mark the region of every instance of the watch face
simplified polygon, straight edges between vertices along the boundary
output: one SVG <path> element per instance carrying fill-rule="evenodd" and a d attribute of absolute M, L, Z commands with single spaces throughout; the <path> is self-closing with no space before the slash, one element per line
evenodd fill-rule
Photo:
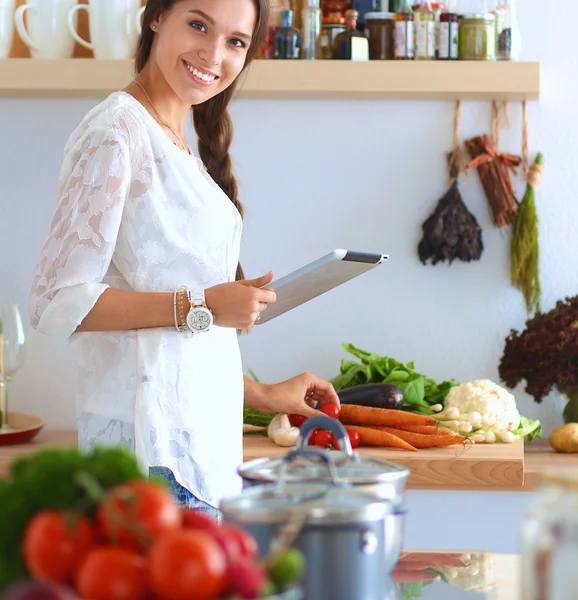
<path fill-rule="evenodd" d="M 199 332 L 205 331 L 209 329 L 212 323 L 212 316 L 210 312 L 206 309 L 202 308 L 195 308 L 190 311 L 187 317 L 187 323 L 192 331 Z"/>

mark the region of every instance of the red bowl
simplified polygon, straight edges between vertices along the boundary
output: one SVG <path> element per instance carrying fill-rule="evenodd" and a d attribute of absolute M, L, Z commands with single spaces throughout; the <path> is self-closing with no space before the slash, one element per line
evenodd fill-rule
<path fill-rule="evenodd" d="M 8 424 L 12 429 L 6 432 L 0 431 L 0 446 L 5 445 L 23 444 L 32 440 L 45 425 L 44 421 L 40 418 L 35 416 L 17 412 L 8 412 Z"/>

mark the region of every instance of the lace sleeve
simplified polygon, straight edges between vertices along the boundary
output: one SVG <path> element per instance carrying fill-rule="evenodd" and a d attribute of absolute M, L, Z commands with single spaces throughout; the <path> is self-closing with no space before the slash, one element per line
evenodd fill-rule
<path fill-rule="evenodd" d="M 130 179 L 130 168 L 128 147 L 122 136 L 109 127 L 87 130 L 65 155 L 58 183 L 58 204 L 37 264 L 30 294 L 29 307 L 31 325 L 42 333 L 71 335 L 90 311 L 100 296 L 109 286 L 102 283 L 113 256 Z"/>

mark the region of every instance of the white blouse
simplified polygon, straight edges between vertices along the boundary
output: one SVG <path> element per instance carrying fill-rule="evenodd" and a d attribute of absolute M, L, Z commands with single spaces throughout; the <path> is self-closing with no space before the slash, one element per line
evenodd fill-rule
<path fill-rule="evenodd" d="M 30 297 L 31 324 L 42 333 L 64 335 L 77 343 L 78 370 L 77 415 L 80 448 L 98 444 L 126 444 L 135 452 L 143 467 L 160 466 L 170 467 L 178 481 L 200 499 L 216 507 L 222 497 L 240 492 L 242 484 L 235 470 L 242 461 L 243 374 L 236 329 L 214 326 L 206 334 L 179 333 L 173 327 L 122 331 L 73 333 L 107 287 L 140 292 L 173 291 L 181 285 L 203 289 L 234 280 L 239 257 L 242 221 L 234 205 L 210 177 L 199 160 L 176 147 L 142 105 L 126 92 L 115 92 L 89 112 L 68 140 L 58 186 L 58 205 L 36 269 Z"/>

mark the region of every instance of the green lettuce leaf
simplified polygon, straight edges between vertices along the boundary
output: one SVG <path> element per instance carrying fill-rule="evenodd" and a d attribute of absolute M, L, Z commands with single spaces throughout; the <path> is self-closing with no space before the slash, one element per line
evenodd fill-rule
<path fill-rule="evenodd" d="M 536 438 L 538 439 L 542 439 L 542 426 L 539 420 L 532 420 L 521 415 L 520 426 L 513 432 L 517 439 L 523 437 L 527 437 L 528 441 L 531 441 Z"/>

